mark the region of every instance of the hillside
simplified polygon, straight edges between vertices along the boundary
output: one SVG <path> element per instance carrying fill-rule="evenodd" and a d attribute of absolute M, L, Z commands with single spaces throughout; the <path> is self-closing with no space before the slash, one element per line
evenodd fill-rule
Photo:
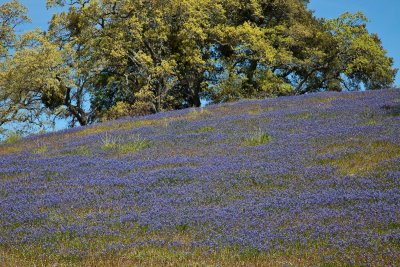
<path fill-rule="evenodd" d="M 400 89 L 351 93 L 324 93 L 304 96 L 241 102 L 164 113 L 138 118 L 127 119 L 28 138 L 0 146 L 0 266 L 15 265 L 22 266 L 62 264 L 93 266 L 208 265 L 232 266 L 236 265 L 281 266 L 400 265 Z"/>

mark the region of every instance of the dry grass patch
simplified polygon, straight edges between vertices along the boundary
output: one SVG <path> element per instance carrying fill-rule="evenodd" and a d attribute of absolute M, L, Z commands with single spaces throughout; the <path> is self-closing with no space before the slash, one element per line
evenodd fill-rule
<path fill-rule="evenodd" d="M 186 119 L 191 121 L 196 120 L 203 119 L 211 115 L 212 113 L 212 112 L 206 109 L 202 108 L 195 108 L 190 110 L 185 117 L 186 117 Z"/>
<path fill-rule="evenodd" d="M 110 131 L 123 130 L 130 130 L 143 127 L 146 126 L 154 125 L 158 123 L 160 123 L 156 120 L 140 120 L 136 121 L 130 121 L 126 122 L 107 125 L 101 125 L 95 126 L 88 128 L 86 128 L 80 131 L 76 132 L 76 135 L 81 136 L 83 136 L 93 134 L 102 133 Z"/>
<path fill-rule="evenodd" d="M 20 145 L 3 145 L 5 146 L 0 146 L 0 155 L 7 155 L 16 153 L 20 152 L 24 150 L 24 147 Z"/>
<path fill-rule="evenodd" d="M 222 266 L 296 266 L 365 266 L 369 265 L 376 266 L 395 266 L 400 262 L 400 257 L 388 257 L 383 253 L 377 253 L 368 263 L 364 255 L 371 252 L 360 249 L 352 249 L 353 253 L 352 263 L 347 259 L 341 257 L 338 251 L 317 245 L 306 248 L 293 248 L 282 251 L 278 251 L 262 252 L 256 249 L 249 249 L 240 251 L 233 249 L 226 248 L 216 252 L 211 252 L 205 253 L 199 249 L 181 248 L 169 248 L 154 246 L 145 246 L 127 250 L 116 255 L 105 255 L 100 257 L 88 256 L 83 259 L 74 261 L 49 259 L 33 259 L 20 254 L 12 253 L 15 251 L 4 249 L 0 250 L 0 266 L 111 266 Z"/>
<path fill-rule="evenodd" d="M 389 161 L 400 157 L 400 146 L 391 142 L 382 140 L 383 141 L 375 141 L 371 142 L 365 141 L 353 141 L 329 145 L 323 149 L 323 154 L 339 154 L 339 156 L 321 160 L 320 164 L 331 164 L 335 166 L 341 174 L 353 176 L 351 175 L 362 174 L 377 169 L 382 162 Z"/>

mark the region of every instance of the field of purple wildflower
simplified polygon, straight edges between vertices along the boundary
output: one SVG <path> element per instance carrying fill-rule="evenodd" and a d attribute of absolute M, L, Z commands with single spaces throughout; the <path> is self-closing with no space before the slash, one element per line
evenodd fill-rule
<path fill-rule="evenodd" d="M 162 265 L 281 266 L 400 266 L 400 89 L 351 93 L 325 93 L 296 97 L 247 101 L 157 114 L 139 118 L 130 118 L 92 126 L 26 138 L 15 142 L 0 145 L 0 265 L 29 266 L 65 265 L 100 266 Z"/>

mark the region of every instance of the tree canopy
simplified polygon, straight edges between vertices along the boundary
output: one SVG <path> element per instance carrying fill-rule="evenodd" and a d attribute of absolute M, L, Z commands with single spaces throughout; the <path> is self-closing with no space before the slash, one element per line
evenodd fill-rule
<path fill-rule="evenodd" d="M 174 109 L 201 106 L 201 98 L 216 103 L 248 98 L 260 98 L 284 95 L 302 94 L 317 91 L 379 89 L 391 87 L 397 71 L 393 68 L 393 59 L 387 56 L 378 35 L 369 33 L 366 26 L 367 18 L 361 13 L 346 13 L 335 19 L 317 19 L 307 7 L 308 1 L 294 0 L 153 0 L 149 1 L 133 0 L 47 0 L 48 7 L 61 6 L 64 11 L 54 15 L 46 32 L 30 32 L 18 37 L 13 30 L 19 24 L 28 21 L 25 9 L 15 0 L 0 6 L 0 102 L 0 125 L 17 121 L 36 123 L 45 115 L 69 120 L 70 126 L 80 125 L 132 115 L 141 115 Z"/>

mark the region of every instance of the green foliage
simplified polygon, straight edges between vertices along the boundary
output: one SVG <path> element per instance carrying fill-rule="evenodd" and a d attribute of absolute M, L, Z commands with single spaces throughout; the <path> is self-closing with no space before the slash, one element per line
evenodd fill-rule
<path fill-rule="evenodd" d="M 9 52 L 9 49 L 13 48 L 17 39 L 15 32 L 15 27 L 19 25 L 29 21 L 29 19 L 26 15 L 27 11 L 25 7 L 20 4 L 17 0 L 12 0 L 12 1 L 4 3 L 0 5 L 0 61 L 4 57 L 8 56 Z"/>
<path fill-rule="evenodd" d="M 7 69 L 7 63 L 10 57 L 11 52 L 17 48 L 18 38 L 15 31 L 16 27 L 24 23 L 29 21 L 29 19 L 26 15 L 27 9 L 16 0 L 12 0 L 12 1 L 0 4 L 0 132 L 4 132 L 6 123 L 14 123 L 17 121 L 29 122 L 29 110 L 25 109 L 23 113 L 20 109 L 33 106 L 27 98 L 25 92 L 14 91 L 7 88 L 9 82 L 13 83 L 15 80 L 13 79 L 10 81 L 4 70 Z M 8 127 L 14 129 L 16 127 Z M 25 102 L 22 105 L 21 102 Z"/>
<path fill-rule="evenodd" d="M 331 64 L 331 68 L 336 71 L 338 75 L 336 77 L 342 86 L 350 90 L 360 89 L 361 81 L 367 89 L 379 89 L 389 87 L 393 82 L 397 71 L 392 69 L 393 63 L 393 59 L 386 56 L 386 52 L 383 48 L 379 37 L 375 34 L 368 33 L 365 23 L 368 21 L 365 15 L 361 13 L 345 13 L 336 19 L 327 20 L 324 24 L 327 31 L 331 33 L 336 44 L 336 49 L 332 51 L 340 60 Z M 341 75 L 346 77 L 342 79 Z"/>
<path fill-rule="evenodd" d="M 0 125 L 16 122 L 34 124 L 40 127 L 55 118 L 68 119 L 70 126 L 81 125 L 128 116 L 143 115 L 167 110 L 201 106 L 200 98 L 205 98 L 214 103 L 232 101 L 245 98 L 260 98 L 328 90 L 340 90 L 380 89 L 388 87 L 393 83 L 396 71 L 393 67 L 393 59 L 388 56 L 376 34 L 370 34 L 366 27 L 367 18 L 361 13 L 346 13 L 335 19 L 328 20 L 315 18 L 312 12 L 308 9 L 306 0 L 267 1 L 263 0 L 193 0 L 117 1 L 111 0 L 83 1 L 47 0 L 48 7 L 63 6 L 63 11 L 53 16 L 47 32 L 30 32 L 18 38 L 13 31 L 13 27 L 28 20 L 25 8 L 14 0 L 0 6 L 0 60 L 12 48 L 15 54 L 0 61 Z"/>

